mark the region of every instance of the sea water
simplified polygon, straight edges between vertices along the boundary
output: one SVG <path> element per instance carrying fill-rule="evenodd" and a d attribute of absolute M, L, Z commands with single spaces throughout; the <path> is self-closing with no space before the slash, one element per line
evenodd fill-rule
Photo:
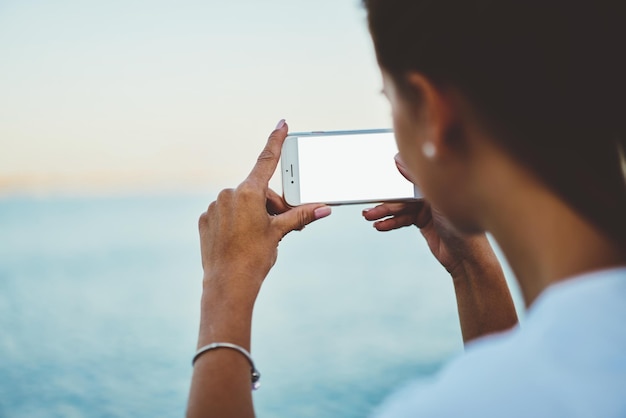
<path fill-rule="evenodd" d="M 214 195 L 117 198 L 7 198 L 0 200 L 0 417 L 175 417 L 184 415 L 191 373 L 190 359 L 196 347 L 202 275 L 196 219 L 215 196 Z M 262 387 L 254 396 L 258 417 L 366 417 L 389 393 L 411 379 L 429 379 L 447 359 L 463 351 L 451 280 L 431 255 L 416 227 L 380 234 L 359 215 L 364 206 L 336 207 L 332 216 L 287 236 L 280 245 L 278 262 L 264 283 L 254 313 L 252 354 L 262 375 Z"/>

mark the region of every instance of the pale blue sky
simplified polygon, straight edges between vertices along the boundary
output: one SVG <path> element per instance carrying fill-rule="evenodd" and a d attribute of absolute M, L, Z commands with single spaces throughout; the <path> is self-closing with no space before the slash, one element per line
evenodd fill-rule
<path fill-rule="evenodd" d="M 390 127 L 388 105 L 379 93 L 381 84 L 360 0 L 176 1 L 123 0 L 101 1 L 65 0 L 54 1 L 0 0 L 0 173 L 0 191 L 95 188 L 99 190 L 149 188 L 223 187 L 233 185 L 246 175 L 266 137 L 280 117 L 287 119 L 293 131 Z"/>

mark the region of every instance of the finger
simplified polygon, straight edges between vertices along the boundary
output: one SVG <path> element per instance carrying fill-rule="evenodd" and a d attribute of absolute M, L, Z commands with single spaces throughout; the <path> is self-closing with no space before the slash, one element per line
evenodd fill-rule
<path fill-rule="evenodd" d="M 272 189 L 268 189 L 266 193 L 267 201 L 266 206 L 269 214 L 274 215 L 280 214 L 285 212 L 289 210 L 290 208 L 285 202 L 283 198 L 274 191 Z"/>
<path fill-rule="evenodd" d="M 430 204 L 426 201 L 423 206 L 420 211 L 419 211 L 415 220 L 415 225 L 421 229 L 425 227 L 432 222 L 432 212 Z"/>
<path fill-rule="evenodd" d="M 328 206 L 316 204 L 309 204 L 293 208 L 273 218 L 273 222 L 277 225 L 283 236 L 292 231 L 297 230 L 302 230 L 307 225 L 319 219 L 329 216 L 331 213 L 331 208 Z"/>
<path fill-rule="evenodd" d="M 256 163 L 248 177 L 247 180 L 253 183 L 266 187 L 268 183 L 275 171 L 280 157 L 282 145 L 286 137 L 287 137 L 288 127 L 284 120 L 281 120 L 269 137 L 265 147 L 259 156 Z"/>
<path fill-rule="evenodd" d="M 424 204 L 422 200 L 417 202 L 406 202 L 384 203 L 373 208 L 364 210 L 362 214 L 366 220 L 373 221 L 381 219 L 390 216 L 394 216 L 407 213 L 411 213 L 416 214 Z"/>
<path fill-rule="evenodd" d="M 415 184 L 414 180 L 413 179 L 406 166 L 402 160 L 399 154 L 396 154 L 394 158 L 395 160 L 396 166 L 401 174 L 410 182 Z"/>
<path fill-rule="evenodd" d="M 379 231 L 384 232 L 393 230 L 414 225 L 416 214 L 405 214 L 403 215 L 397 216 L 380 221 L 374 223 L 374 228 Z"/>

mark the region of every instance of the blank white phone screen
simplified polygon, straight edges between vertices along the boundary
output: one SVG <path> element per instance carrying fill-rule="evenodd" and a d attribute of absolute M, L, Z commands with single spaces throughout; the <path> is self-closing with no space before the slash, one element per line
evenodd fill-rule
<path fill-rule="evenodd" d="M 315 137 L 298 137 L 298 146 L 300 197 L 301 203 L 318 202 L 377 201 L 410 198 L 414 197 L 414 186 L 397 171 L 394 158 L 397 152 L 397 148 L 393 133 L 377 133 L 373 134 L 357 134 Z"/>

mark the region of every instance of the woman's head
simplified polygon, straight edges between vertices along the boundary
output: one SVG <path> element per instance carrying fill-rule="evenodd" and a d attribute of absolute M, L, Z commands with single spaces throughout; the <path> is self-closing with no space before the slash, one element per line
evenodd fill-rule
<path fill-rule="evenodd" d="M 364 0 L 368 12 L 370 28 L 388 93 L 391 97 L 400 152 L 425 190 L 426 194 L 448 214 L 456 206 L 460 224 L 471 229 L 472 219 L 462 219 L 462 213 L 472 214 L 471 201 L 464 201 L 470 191 L 462 189 L 467 185 L 446 184 L 444 180 L 456 178 L 417 167 L 429 151 L 429 135 L 443 139 L 447 146 L 459 149 L 468 146 L 465 119 L 481 129 L 497 148 L 531 173 L 571 207 L 626 248 L 626 181 L 620 165 L 618 144 L 626 148 L 626 130 L 623 123 L 626 113 L 626 65 L 621 52 L 626 41 L 626 15 L 620 1 L 599 0 L 580 2 L 545 0 Z M 423 156 L 414 155 L 418 149 Z"/>

